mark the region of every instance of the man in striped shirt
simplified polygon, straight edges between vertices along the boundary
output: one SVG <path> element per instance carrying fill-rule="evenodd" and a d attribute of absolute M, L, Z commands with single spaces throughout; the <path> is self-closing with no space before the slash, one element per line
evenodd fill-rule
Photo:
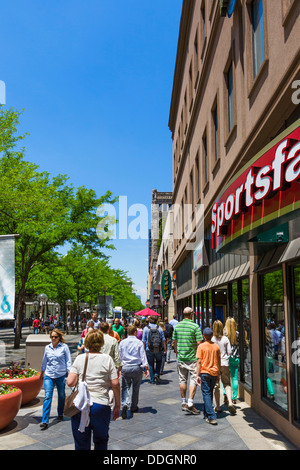
<path fill-rule="evenodd" d="M 178 368 L 180 391 L 182 402 L 182 410 L 196 415 L 201 414 L 199 410 L 194 407 L 194 398 L 197 387 L 197 374 L 196 369 L 197 361 L 196 354 L 198 345 L 203 341 L 203 337 L 200 328 L 192 319 L 193 310 L 189 307 L 186 307 L 183 312 L 184 319 L 175 326 L 173 336 L 175 353 L 178 361 Z M 188 402 L 186 402 L 188 376 L 190 380 L 189 387 L 189 395 Z"/>

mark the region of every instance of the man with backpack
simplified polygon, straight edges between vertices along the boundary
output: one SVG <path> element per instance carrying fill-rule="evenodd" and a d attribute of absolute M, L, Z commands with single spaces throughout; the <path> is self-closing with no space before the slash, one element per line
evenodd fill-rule
<path fill-rule="evenodd" d="M 157 325 L 155 316 L 151 316 L 149 319 L 149 324 L 143 330 L 143 335 L 142 340 L 144 344 L 146 352 L 148 363 L 149 364 L 150 382 L 152 384 L 156 383 L 159 384 L 160 380 L 159 376 L 161 368 L 163 350 L 166 355 L 166 343 L 164 334 L 162 328 Z"/>

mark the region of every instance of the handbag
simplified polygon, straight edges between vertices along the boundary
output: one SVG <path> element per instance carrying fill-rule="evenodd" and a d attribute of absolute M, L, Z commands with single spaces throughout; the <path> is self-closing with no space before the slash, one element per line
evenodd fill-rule
<path fill-rule="evenodd" d="M 73 403 L 78 393 L 78 381 L 77 383 L 70 394 L 65 398 L 64 411 L 64 415 L 68 417 L 71 417 L 77 414 L 80 411 Z M 85 381 L 86 372 L 87 368 L 88 360 L 88 353 L 86 353 L 86 356 L 84 368 L 82 379 L 82 381 Z"/>

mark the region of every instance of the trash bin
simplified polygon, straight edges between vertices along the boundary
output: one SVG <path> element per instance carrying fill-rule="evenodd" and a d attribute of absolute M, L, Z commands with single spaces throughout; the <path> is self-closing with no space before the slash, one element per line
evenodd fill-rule
<path fill-rule="evenodd" d="M 29 367 L 34 369 L 40 372 L 41 370 L 41 366 L 43 358 L 44 350 L 45 346 L 51 343 L 50 337 L 48 335 L 40 334 L 28 334 L 25 344 L 26 348 L 26 362 L 25 367 Z"/>

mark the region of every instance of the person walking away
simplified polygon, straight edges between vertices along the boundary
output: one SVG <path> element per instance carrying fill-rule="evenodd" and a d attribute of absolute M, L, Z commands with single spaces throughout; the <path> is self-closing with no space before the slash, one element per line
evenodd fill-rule
<path fill-rule="evenodd" d="M 71 329 L 71 320 L 70 315 L 67 316 L 66 325 L 66 334 L 68 335 L 70 333 Z"/>
<path fill-rule="evenodd" d="M 152 384 L 156 383 L 159 384 L 160 380 L 159 376 L 161 368 L 162 360 L 162 351 L 166 352 L 166 343 L 164 334 L 162 330 L 156 323 L 156 316 L 150 316 L 148 326 L 144 326 L 142 341 L 145 347 L 147 358 L 149 366 L 150 382 Z"/>
<path fill-rule="evenodd" d="M 117 371 L 113 361 L 109 355 L 101 353 L 101 349 L 104 344 L 104 339 L 103 334 L 99 329 L 95 329 L 88 333 L 85 339 L 85 344 L 89 352 L 85 381 L 93 403 L 90 408 L 89 419 L 89 424 L 85 428 L 84 433 L 78 430 L 81 420 L 81 411 L 71 418 L 72 430 L 75 446 L 75 450 L 90 450 L 91 446 L 91 440 L 93 434 L 94 450 L 107 450 L 109 435 L 109 428 L 111 413 L 111 409 L 109 405 L 109 387 L 113 389 L 115 405 L 113 411 L 113 421 L 120 417 L 120 388 Z M 71 368 L 67 381 L 68 387 L 74 387 L 81 378 L 83 374 L 86 354 L 77 356 Z"/>
<path fill-rule="evenodd" d="M 125 335 L 125 332 L 123 327 L 120 323 L 120 319 L 119 318 L 115 318 L 114 325 L 112 327 L 113 331 L 115 331 L 119 336 L 121 340 L 124 339 Z"/>
<path fill-rule="evenodd" d="M 137 331 L 137 336 L 136 334 L 137 339 L 142 340 L 143 332 L 143 328 L 142 330 L 140 320 L 136 319 L 135 318 L 133 325 L 136 327 Z"/>
<path fill-rule="evenodd" d="M 227 336 L 223 335 L 223 325 L 220 320 L 216 320 L 213 325 L 213 336 L 211 341 L 215 343 L 219 346 L 221 353 L 220 381 L 218 381 L 215 387 L 216 411 L 221 413 L 222 409 L 220 405 L 220 385 L 223 384 L 227 398 L 228 402 L 228 408 L 231 414 L 236 414 L 236 410 L 232 402 L 232 397 L 231 380 L 229 364 L 229 356 L 232 354 L 230 342 Z"/>
<path fill-rule="evenodd" d="M 128 322 L 126 318 L 124 319 L 123 320 L 122 326 L 124 330 L 124 339 L 128 338 L 127 337 L 127 334 Z"/>
<path fill-rule="evenodd" d="M 123 366 L 122 366 L 121 389 L 121 402 L 122 414 L 121 412 L 122 419 L 126 419 L 128 409 L 133 413 L 138 411 L 139 392 L 143 374 L 143 368 L 145 371 L 145 378 L 149 377 L 149 368 L 145 349 L 143 344 L 137 337 L 137 328 L 133 325 L 129 325 L 127 328 L 127 338 L 120 342 L 120 354 Z"/>
<path fill-rule="evenodd" d="M 173 333 L 174 329 L 172 325 L 169 322 L 167 316 L 164 320 L 165 327 L 166 333 L 165 333 L 167 344 L 166 342 L 167 346 L 166 360 L 167 364 L 169 364 L 171 359 L 171 355 L 173 338 Z"/>
<path fill-rule="evenodd" d="M 217 425 L 217 416 L 213 407 L 213 393 L 215 385 L 220 378 L 221 358 L 221 353 L 220 348 L 217 343 L 211 341 L 213 334 L 212 328 L 204 328 L 203 334 L 205 342 L 198 346 L 196 355 L 197 357 L 197 383 L 201 388 L 204 404 L 204 416 L 208 424 Z"/>
<path fill-rule="evenodd" d="M 49 328 L 51 323 L 50 320 L 49 316 L 45 319 L 44 323 L 45 331 L 46 334 L 49 334 Z"/>
<path fill-rule="evenodd" d="M 225 326 L 225 330 L 231 346 L 231 354 L 229 357 L 229 364 L 232 386 L 232 401 L 235 405 L 237 401 L 238 389 L 239 385 L 238 381 L 239 359 L 239 347 L 237 326 L 234 317 L 229 317 L 226 321 Z"/>
<path fill-rule="evenodd" d="M 82 331 L 81 338 L 84 338 L 87 334 L 89 328 L 94 328 L 94 323 L 91 319 L 89 322 L 88 320 L 87 327 Z"/>
<path fill-rule="evenodd" d="M 109 324 L 109 328 L 108 333 L 111 337 L 115 338 L 118 342 L 119 344 L 121 340 L 121 339 L 119 335 L 116 331 L 113 330 L 113 324 L 108 321 L 107 323 Z"/>
<path fill-rule="evenodd" d="M 193 311 L 191 307 L 186 307 L 183 312 L 184 319 L 176 324 L 173 335 L 174 345 L 174 350 L 177 357 L 178 364 L 177 371 L 178 369 L 180 391 L 182 402 L 182 410 L 190 413 L 196 415 L 200 414 L 200 412 L 194 405 L 194 398 L 197 388 L 197 376 L 196 372 L 197 360 L 196 354 L 198 345 L 204 340 L 199 326 L 192 319 Z M 189 381 L 189 386 L 188 403 L 186 400 L 188 379 Z"/>
<path fill-rule="evenodd" d="M 107 354 L 111 356 L 113 360 L 118 373 L 118 377 L 120 380 L 121 375 L 122 363 L 119 350 L 119 345 L 117 340 L 113 337 L 108 334 L 109 328 L 109 324 L 106 322 L 102 322 L 100 325 L 100 331 L 103 333 L 104 343 L 101 349 L 101 353 Z"/>
<path fill-rule="evenodd" d="M 175 327 L 178 323 L 176 316 L 177 315 L 173 315 L 173 318 L 170 322 L 170 324 L 174 329 Z"/>
<path fill-rule="evenodd" d="M 104 338 L 104 344 L 101 349 L 101 353 L 107 354 L 111 356 L 114 362 L 118 374 L 118 378 L 120 381 L 121 376 L 122 362 L 120 357 L 119 346 L 117 339 L 109 335 L 109 324 L 106 322 L 101 322 L 100 327 L 100 331 L 102 331 Z M 109 403 L 112 409 L 113 408 L 114 402 L 114 395 L 112 390 L 110 387 L 109 394 Z"/>
<path fill-rule="evenodd" d="M 163 331 L 166 344 L 166 351 L 162 351 L 162 359 L 161 368 L 159 374 L 159 375 L 163 375 L 163 372 L 166 360 L 167 346 L 167 341 L 168 341 L 167 337 L 167 333 L 166 328 L 164 322 L 160 321 L 158 325 L 162 330 Z"/>
<path fill-rule="evenodd" d="M 68 374 L 72 364 L 71 356 L 69 348 L 65 343 L 62 332 L 58 329 L 53 329 L 50 334 L 51 343 L 45 347 L 41 369 L 41 380 L 44 380 L 45 395 L 43 405 L 43 412 L 41 424 L 40 423 L 41 430 L 47 429 L 49 424 L 49 419 L 54 389 L 56 385 L 58 395 L 58 405 L 57 409 L 58 413 L 58 419 L 63 421 L 63 414 L 65 398 L 65 391 L 66 377 Z"/>
<path fill-rule="evenodd" d="M 38 334 L 38 330 L 40 325 L 40 320 L 37 318 L 36 317 L 33 321 L 32 326 L 33 330 L 33 334 Z"/>

